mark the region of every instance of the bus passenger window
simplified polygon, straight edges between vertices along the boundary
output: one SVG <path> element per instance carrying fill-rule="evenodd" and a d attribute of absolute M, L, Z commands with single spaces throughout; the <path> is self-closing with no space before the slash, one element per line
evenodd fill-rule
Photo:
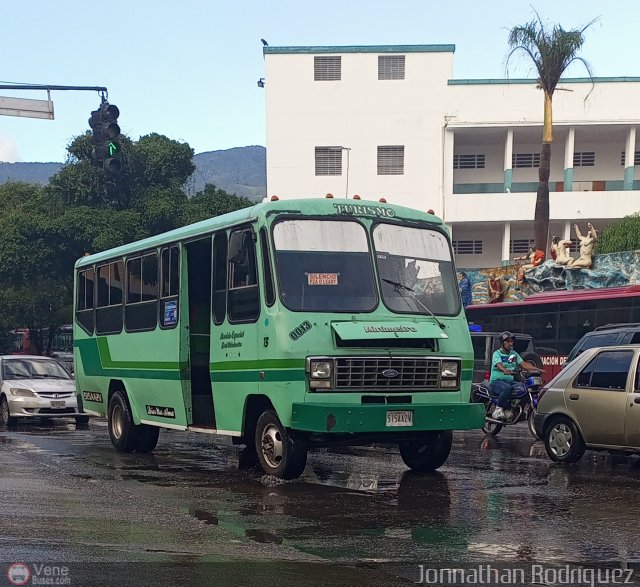
<path fill-rule="evenodd" d="M 226 313 L 227 259 L 227 236 L 225 232 L 215 234 L 213 242 L 213 285 L 212 306 L 213 320 L 215 324 L 219 325 L 224 321 Z"/>
<path fill-rule="evenodd" d="M 161 250 L 161 262 L 160 269 L 161 273 L 160 280 L 161 285 L 160 294 L 161 299 L 160 306 L 160 328 L 175 328 L 178 322 L 178 304 L 179 282 L 179 250 L 177 246 L 172 246 Z"/>
<path fill-rule="evenodd" d="M 246 230 L 232 233 L 231 242 L 237 242 L 238 237 L 234 237 L 238 232 L 242 233 L 241 247 L 237 255 L 229 259 L 229 280 L 228 313 L 230 322 L 238 322 L 255 321 L 259 315 L 259 294 L 257 281 L 255 244 L 252 231 Z"/>
<path fill-rule="evenodd" d="M 94 315 L 93 311 L 94 303 L 94 291 L 95 273 L 93 267 L 78 272 L 77 281 L 76 318 L 79 325 L 89 334 L 93 334 L 94 326 Z"/>

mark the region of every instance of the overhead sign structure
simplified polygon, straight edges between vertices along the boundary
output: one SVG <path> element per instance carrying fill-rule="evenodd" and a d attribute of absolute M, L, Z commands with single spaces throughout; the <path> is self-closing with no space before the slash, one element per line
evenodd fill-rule
<path fill-rule="evenodd" d="M 27 99 L 8 97 L 0 97 L 0 115 L 22 117 L 45 119 L 54 120 L 54 111 L 53 102 L 49 100 L 41 100 Z"/>

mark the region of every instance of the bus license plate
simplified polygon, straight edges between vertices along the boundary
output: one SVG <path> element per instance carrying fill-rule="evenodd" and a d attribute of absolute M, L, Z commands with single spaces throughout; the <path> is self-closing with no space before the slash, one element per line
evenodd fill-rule
<path fill-rule="evenodd" d="M 65 408 L 66 406 L 66 402 L 64 401 L 52 401 L 50 402 L 51 408 L 57 409 L 60 408 Z"/>
<path fill-rule="evenodd" d="M 386 416 L 386 427 L 411 427 L 413 424 L 413 411 L 387 411 Z"/>

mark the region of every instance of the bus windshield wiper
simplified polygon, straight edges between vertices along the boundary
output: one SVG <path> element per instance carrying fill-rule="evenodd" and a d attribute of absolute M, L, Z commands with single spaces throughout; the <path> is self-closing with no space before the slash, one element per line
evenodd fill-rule
<path fill-rule="evenodd" d="M 445 326 L 431 311 L 426 305 L 421 302 L 416 293 L 414 289 L 402 283 L 387 279 L 381 277 L 381 280 L 394 286 L 395 289 L 401 293 L 404 291 L 407 291 L 410 297 L 422 307 L 436 322 L 441 329 L 445 329 Z"/>

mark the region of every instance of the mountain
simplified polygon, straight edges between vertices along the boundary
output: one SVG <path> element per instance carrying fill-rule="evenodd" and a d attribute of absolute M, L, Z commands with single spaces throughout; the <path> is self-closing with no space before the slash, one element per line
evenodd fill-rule
<path fill-rule="evenodd" d="M 188 194 L 192 195 L 203 189 L 206 183 L 211 183 L 229 193 L 247 197 L 254 200 L 261 200 L 266 194 L 266 149 L 261 146 L 248 146 L 201 153 L 194 155 L 195 171 L 185 186 Z M 49 180 L 61 167 L 62 163 L 10 163 L 0 162 L 0 183 L 11 181 L 22 181 L 32 183 L 46 184 Z"/>

